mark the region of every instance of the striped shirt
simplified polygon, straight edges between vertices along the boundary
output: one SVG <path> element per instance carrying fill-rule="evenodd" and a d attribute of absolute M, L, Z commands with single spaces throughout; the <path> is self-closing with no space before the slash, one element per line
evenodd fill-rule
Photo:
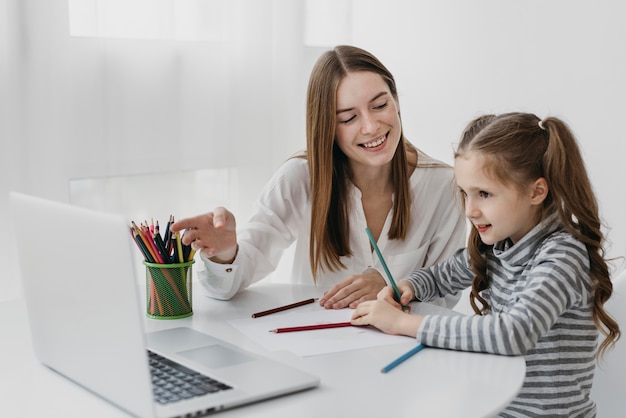
<path fill-rule="evenodd" d="M 510 355 L 525 355 L 526 374 L 522 389 L 512 403 L 501 413 L 500 417 L 596 417 L 596 407 L 590 396 L 595 366 L 595 356 L 598 333 L 592 318 L 592 303 L 593 293 L 588 254 L 585 246 L 565 230 L 555 215 L 551 215 L 513 246 L 509 240 L 498 242 L 486 255 L 489 287 L 480 294 L 490 304 L 490 311 L 486 315 L 458 316 L 426 315 L 417 333 L 417 339 L 426 345 L 449 349 Z M 467 249 L 462 249 L 444 262 L 429 268 L 416 271 L 406 278 L 413 286 L 417 299 L 425 301 L 470 287 L 473 274 L 469 266 Z"/>

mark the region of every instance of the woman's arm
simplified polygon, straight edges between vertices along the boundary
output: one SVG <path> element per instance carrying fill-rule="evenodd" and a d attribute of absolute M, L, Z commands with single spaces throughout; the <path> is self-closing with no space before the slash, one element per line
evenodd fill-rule
<path fill-rule="evenodd" d="M 205 270 L 197 272 L 201 283 L 211 297 L 219 299 L 229 299 L 242 290 L 265 277 L 275 270 L 285 249 L 289 247 L 297 237 L 297 231 L 309 202 L 310 192 L 310 182 L 306 160 L 298 158 L 294 158 L 285 162 L 276 172 L 264 188 L 254 205 L 254 212 L 247 223 L 237 228 L 237 243 L 238 247 L 235 258 L 229 263 L 224 264 L 210 260 L 203 252 L 201 256 Z"/>

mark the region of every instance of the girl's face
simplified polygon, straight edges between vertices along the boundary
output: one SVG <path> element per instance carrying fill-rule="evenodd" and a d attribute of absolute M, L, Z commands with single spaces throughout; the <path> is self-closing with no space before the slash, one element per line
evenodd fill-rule
<path fill-rule="evenodd" d="M 544 178 L 536 180 L 522 193 L 514 185 L 506 185 L 489 177 L 485 172 L 484 167 L 488 160 L 473 151 L 469 154 L 455 158 L 454 169 L 457 184 L 464 198 L 465 214 L 479 233 L 483 243 L 490 245 L 508 238 L 515 244 L 534 227 L 540 220 L 540 205 L 548 191 Z M 536 188 L 539 181 L 539 190 Z"/>
<path fill-rule="evenodd" d="M 353 167 L 360 165 L 371 167 L 379 167 L 390 163 L 394 155 L 400 140 L 401 130 L 401 125 L 398 106 L 387 85 L 381 76 L 375 73 L 366 71 L 350 72 L 340 82 L 337 89 L 336 138 L 336 143 L 349 159 Z"/>

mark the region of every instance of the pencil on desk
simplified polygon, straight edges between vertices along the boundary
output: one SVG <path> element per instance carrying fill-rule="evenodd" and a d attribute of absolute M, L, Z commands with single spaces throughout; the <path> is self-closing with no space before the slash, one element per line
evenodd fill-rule
<path fill-rule="evenodd" d="M 300 331 L 319 330 L 324 329 L 344 327 L 352 326 L 351 322 L 341 322 L 337 323 L 330 323 L 309 325 L 280 328 L 275 329 L 269 331 L 276 333 L 293 332 Z"/>
<path fill-rule="evenodd" d="M 313 303 L 319 299 L 315 298 L 312 298 L 305 300 L 286 305 L 271 309 L 251 314 L 252 318 L 256 318 L 275 313 L 281 312 L 286 310 Z"/>
<path fill-rule="evenodd" d="M 388 372 L 409 358 L 420 351 L 425 347 L 422 343 L 418 344 L 418 345 L 401 356 L 381 369 L 382 374 L 383 373 L 387 373 Z"/>

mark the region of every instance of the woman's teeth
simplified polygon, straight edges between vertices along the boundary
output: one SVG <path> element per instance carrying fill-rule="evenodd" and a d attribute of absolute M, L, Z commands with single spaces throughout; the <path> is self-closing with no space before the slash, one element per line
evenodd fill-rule
<path fill-rule="evenodd" d="M 365 147 L 366 148 L 371 148 L 376 147 L 380 145 L 385 141 L 385 136 L 381 137 L 377 140 L 376 141 L 364 144 L 361 145 Z"/>

